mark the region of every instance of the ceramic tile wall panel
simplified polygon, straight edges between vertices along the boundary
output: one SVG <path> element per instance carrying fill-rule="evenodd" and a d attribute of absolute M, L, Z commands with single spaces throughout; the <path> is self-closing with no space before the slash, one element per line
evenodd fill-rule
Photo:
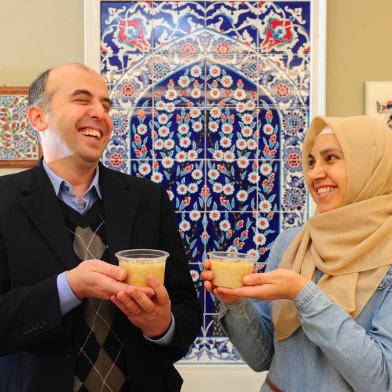
<path fill-rule="evenodd" d="M 101 2 L 101 71 L 109 84 L 113 103 L 114 135 L 104 155 L 104 163 L 108 166 L 134 175 L 146 177 L 165 186 L 175 209 L 180 232 L 185 244 L 194 283 L 204 309 L 203 330 L 184 361 L 191 363 L 239 362 L 239 354 L 223 334 L 217 322 L 219 305 L 211 294 L 205 291 L 200 280 L 201 263 L 209 250 L 228 250 L 246 252 L 260 256 L 257 269 L 262 270 L 273 241 L 282 229 L 303 224 L 305 214 L 306 196 L 301 169 L 301 148 L 309 114 L 310 90 L 310 1 L 126 1 L 106 2 Z"/>

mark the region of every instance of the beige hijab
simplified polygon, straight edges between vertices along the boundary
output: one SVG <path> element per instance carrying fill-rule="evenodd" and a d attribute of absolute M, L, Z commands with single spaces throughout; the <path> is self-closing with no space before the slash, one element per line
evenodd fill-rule
<path fill-rule="evenodd" d="M 371 297 L 392 263 L 392 132 L 386 125 L 369 117 L 359 116 L 345 118 L 317 117 L 313 120 L 305 138 L 302 156 L 305 178 L 308 170 L 308 157 L 317 136 L 326 127 L 333 130 L 345 156 L 347 175 L 347 193 L 342 207 L 313 216 L 297 235 L 283 255 L 280 267 L 291 269 L 314 281 L 316 268 L 324 273 L 317 286 L 332 300 L 344 308 L 353 318 L 357 317 Z M 277 339 L 287 339 L 300 325 L 296 309 L 292 301 L 276 299 L 273 303 L 272 317 Z"/>

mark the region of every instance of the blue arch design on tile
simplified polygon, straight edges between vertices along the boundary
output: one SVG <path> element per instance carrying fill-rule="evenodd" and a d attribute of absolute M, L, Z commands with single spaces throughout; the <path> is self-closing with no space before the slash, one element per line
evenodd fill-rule
<path fill-rule="evenodd" d="M 280 195 L 279 201 L 274 203 L 279 213 L 282 208 L 280 206 L 285 203 L 295 209 L 300 197 L 301 188 L 297 186 L 291 193 L 291 187 L 286 187 L 297 173 L 287 162 L 295 162 L 293 156 L 297 151 L 298 141 L 294 133 L 290 133 L 296 126 L 297 110 L 307 110 L 308 86 L 298 82 L 289 73 L 290 67 L 298 64 L 299 60 L 270 53 L 266 55 L 245 45 L 233 38 L 207 27 L 179 37 L 167 44 L 159 47 L 152 45 L 148 51 L 142 52 L 133 57 L 134 63 L 108 76 L 115 108 L 119 113 L 117 124 L 128 124 L 127 135 L 123 134 L 116 138 L 117 145 L 111 145 L 113 153 L 118 153 L 123 159 L 121 170 L 152 177 L 156 173 L 165 175 L 164 160 L 152 154 L 144 153 L 137 157 L 129 153 L 136 132 L 132 133 L 133 119 L 143 112 L 143 123 L 154 122 L 153 118 L 157 109 L 157 100 L 153 94 L 164 91 L 159 87 L 173 76 L 199 62 L 205 64 L 210 60 L 232 75 L 236 75 L 249 83 L 257 93 L 256 106 L 261 110 L 258 117 L 259 127 L 272 125 L 264 121 L 271 109 L 273 119 L 272 128 L 276 128 L 281 152 L 283 144 L 288 147 L 284 162 L 278 161 L 273 164 L 273 171 L 279 171 L 281 181 L 271 192 Z M 214 327 L 215 319 L 213 315 L 207 314 L 204 318 L 203 333 L 189 353 L 188 358 L 199 360 L 204 354 L 210 359 L 226 361 L 236 361 L 240 358 L 226 338 L 221 337 Z M 187 223 L 193 211 L 199 209 L 202 216 L 198 222 L 197 234 L 200 238 L 203 249 L 213 246 L 211 237 L 202 237 L 214 223 L 202 206 L 208 203 L 208 197 L 198 196 L 194 198 L 184 197 L 182 201 L 175 205 L 178 212 L 180 227 L 187 231 Z M 238 216 L 247 216 L 244 225 L 251 224 L 251 228 L 257 226 L 251 211 L 242 212 L 236 213 L 224 209 L 223 204 L 217 207 L 220 197 L 210 201 L 209 208 L 217 208 L 222 210 L 222 219 L 230 223 L 232 227 L 238 226 L 242 220 Z M 208 175 L 208 162 L 213 161 L 204 155 L 195 160 L 186 158 L 176 163 L 168 174 L 172 179 L 178 173 L 186 173 L 188 168 L 193 165 Z M 261 205 L 262 201 L 268 202 L 264 197 L 264 187 L 267 195 L 270 182 L 260 187 L 257 214 L 257 219 L 265 219 L 268 214 Z M 295 210 L 284 214 L 275 214 L 269 225 L 282 227 L 279 216 L 287 216 L 287 222 L 299 222 Z M 207 179 L 189 179 L 189 172 L 179 185 L 199 186 L 198 193 L 203 194 L 200 184 L 207 183 Z M 140 143 L 139 154 L 143 145 L 147 146 L 147 151 L 153 151 L 153 137 L 144 133 Z M 205 309 L 216 311 L 215 305 L 211 303 L 211 299 L 199 288 L 200 298 L 204 301 Z M 267 152 L 255 159 L 268 166 L 270 162 Z M 213 50 L 219 46 L 230 45 L 230 51 L 225 54 Z M 249 241 L 245 234 L 246 230 L 241 232 L 240 243 Z M 267 127 L 266 134 L 269 143 L 271 129 Z M 214 102 L 210 105 L 204 101 L 205 110 L 211 106 L 216 106 Z M 219 229 L 222 220 L 217 222 L 213 230 Z M 194 261 L 191 267 L 196 268 L 200 264 Z M 151 125 L 151 130 L 159 132 L 155 125 Z M 226 165 L 225 169 L 228 173 L 232 166 Z M 127 166 L 126 162 L 131 157 L 132 163 Z M 119 95 L 122 89 L 127 95 Z M 169 187 L 169 193 L 177 193 Z M 281 95 L 273 94 L 276 89 Z M 284 128 L 285 136 L 280 133 Z M 216 170 L 216 164 L 210 170 Z M 287 87 L 291 94 L 285 92 Z M 286 112 L 290 111 L 292 118 Z M 288 124 L 285 128 L 285 120 Z"/>

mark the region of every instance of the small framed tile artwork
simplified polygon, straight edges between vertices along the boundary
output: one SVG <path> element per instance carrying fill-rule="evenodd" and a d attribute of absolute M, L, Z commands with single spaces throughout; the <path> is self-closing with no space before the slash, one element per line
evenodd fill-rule
<path fill-rule="evenodd" d="M 384 122 L 392 129 L 392 81 L 367 81 L 365 85 L 365 113 Z"/>
<path fill-rule="evenodd" d="M 41 156 L 41 149 L 38 136 L 35 130 L 32 129 L 27 118 L 27 110 L 28 106 L 27 97 L 27 87 L 0 87 L 0 168 L 25 168 L 32 167 Z"/>

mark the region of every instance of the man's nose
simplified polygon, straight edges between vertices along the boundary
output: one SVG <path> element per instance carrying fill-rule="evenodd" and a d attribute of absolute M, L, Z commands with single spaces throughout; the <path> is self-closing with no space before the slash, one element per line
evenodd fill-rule
<path fill-rule="evenodd" d="M 89 116 L 95 119 L 100 120 L 104 119 L 108 114 L 102 103 L 98 102 L 92 102 L 89 108 L 88 115 L 89 113 Z"/>

